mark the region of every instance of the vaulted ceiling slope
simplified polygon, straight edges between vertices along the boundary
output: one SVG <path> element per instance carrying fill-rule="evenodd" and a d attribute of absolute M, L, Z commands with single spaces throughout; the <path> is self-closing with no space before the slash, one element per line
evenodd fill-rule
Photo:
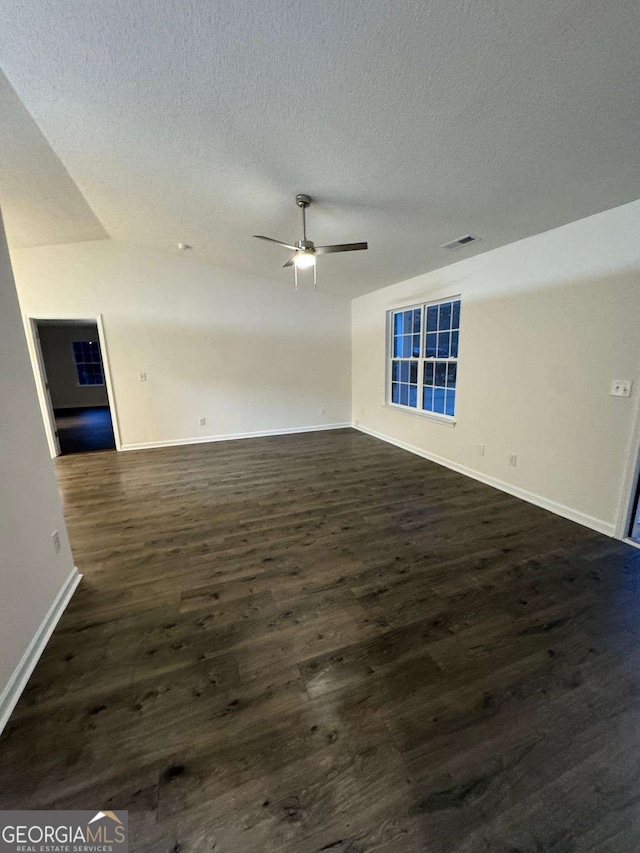
<path fill-rule="evenodd" d="M 25 248 L 42 245 L 100 239 L 106 239 L 108 235 L 65 168 L 7 81 L 6 77 L 0 73 L 0 200 L 5 225 L 12 248 Z"/>
<path fill-rule="evenodd" d="M 165 251 L 183 239 L 211 262 L 289 282 L 283 252 L 250 236 L 258 232 L 289 241 L 300 236 L 294 194 L 305 191 L 317 199 L 308 219 L 310 237 L 319 243 L 369 240 L 370 251 L 322 258 L 318 265 L 321 287 L 353 296 L 640 197 L 638 156 L 640 4 L 633 0 L 487 0 L 165 0 L 77 2 L 70 0 L 1 0 L 0 60 L 9 80 L 110 236 Z M 469 231 L 479 242 L 453 254 L 439 246 Z"/>

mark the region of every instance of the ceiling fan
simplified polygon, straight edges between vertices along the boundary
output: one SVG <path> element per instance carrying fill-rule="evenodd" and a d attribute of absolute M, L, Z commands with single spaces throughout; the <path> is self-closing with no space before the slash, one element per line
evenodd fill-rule
<path fill-rule="evenodd" d="M 294 251 L 294 255 L 285 263 L 283 267 L 294 266 L 294 282 L 296 289 L 298 285 L 298 270 L 313 267 L 314 275 L 314 290 L 317 286 L 316 263 L 316 255 L 361 250 L 366 250 L 368 246 L 367 242 L 328 245 L 316 247 L 312 241 L 307 240 L 306 229 L 306 209 L 311 203 L 312 199 L 307 194 L 298 194 L 295 199 L 297 206 L 301 208 L 302 216 L 303 237 L 295 244 L 286 243 L 263 235 L 255 235 L 253 237 L 275 243 Z"/>

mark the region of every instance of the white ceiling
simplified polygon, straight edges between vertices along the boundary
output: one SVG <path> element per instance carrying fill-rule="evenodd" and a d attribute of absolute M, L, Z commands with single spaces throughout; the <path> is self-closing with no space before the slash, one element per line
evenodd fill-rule
<path fill-rule="evenodd" d="M 309 215 L 309 236 L 318 243 L 369 240 L 370 251 L 321 258 L 318 267 L 321 287 L 353 296 L 640 197 L 638 142 L 640 135 L 640 3 L 631 0 L 471 0 L 139 0 L 1 0 L 0 65 L 108 234 L 131 243 L 171 250 L 179 240 L 194 244 L 197 255 L 216 263 L 289 282 L 291 271 L 279 269 L 288 253 L 250 237 L 257 232 L 289 241 L 299 237 L 299 212 L 292 202 L 296 191 L 318 198 Z M 479 243 L 451 254 L 438 246 L 467 232 L 479 235 Z"/>
<path fill-rule="evenodd" d="M 0 72 L 0 120 L 2 128 L 0 139 L 0 201 L 8 237 L 12 248 L 23 248 L 41 245 L 108 238 L 107 233 L 72 179 L 3 75 Z"/>

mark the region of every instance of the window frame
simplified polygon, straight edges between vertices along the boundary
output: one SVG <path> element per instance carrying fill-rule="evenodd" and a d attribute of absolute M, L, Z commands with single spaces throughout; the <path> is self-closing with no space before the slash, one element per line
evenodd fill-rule
<path fill-rule="evenodd" d="M 96 388 L 105 387 L 105 374 L 100 345 L 99 339 L 97 342 L 98 348 L 98 360 L 87 361 L 83 358 L 79 362 L 76 353 L 76 344 L 93 344 L 95 341 L 79 340 L 73 340 L 71 343 L 71 353 L 76 375 L 76 387 L 81 388 Z M 98 383 L 84 383 L 80 381 L 79 367 L 86 365 L 99 365 L 102 381 Z"/>
<path fill-rule="evenodd" d="M 436 421 L 447 426 L 454 427 L 457 419 L 458 390 L 458 370 L 457 366 L 460 359 L 459 348 L 457 357 L 441 358 L 437 356 L 427 358 L 425 353 L 426 347 L 426 323 L 427 309 L 433 306 L 451 302 L 460 302 L 460 314 L 462 313 L 461 296 L 458 294 L 428 301 L 399 306 L 387 310 L 385 392 L 384 405 L 391 408 Z M 454 414 L 450 415 L 430 410 L 423 409 L 424 369 L 424 364 L 437 362 L 456 363 L 456 394 Z M 394 329 L 395 315 L 414 310 L 421 310 L 420 333 L 420 349 L 418 357 L 395 357 L 394 352 Z M 418 362 L 417 407 L 413 407 L 407 404 L 392 402 L 392 374 L 394 361 Z"/>

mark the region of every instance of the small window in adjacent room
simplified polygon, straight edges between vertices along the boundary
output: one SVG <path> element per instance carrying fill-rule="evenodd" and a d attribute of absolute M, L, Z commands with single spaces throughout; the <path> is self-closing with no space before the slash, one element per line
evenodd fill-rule
<path fill-rule="evenodd" d="M 452 298 L 436 302 L 391 312 L 391 336 L 389 350 L 389 374 L 390 378 L 387 401 L 392 405 L 416 411 L 453 418 L 455 414 L 457 386 L 457 369 L 460 321 L 460 299 Z"/>
<path fill-rule="evenodd" d="M 104 379 L 101 359 L 99 342 L 95 341 L 73 341 L 73 355 L 76 368 L 78 383 L 81 386 L 89 386 L 104 385 Z"/>

